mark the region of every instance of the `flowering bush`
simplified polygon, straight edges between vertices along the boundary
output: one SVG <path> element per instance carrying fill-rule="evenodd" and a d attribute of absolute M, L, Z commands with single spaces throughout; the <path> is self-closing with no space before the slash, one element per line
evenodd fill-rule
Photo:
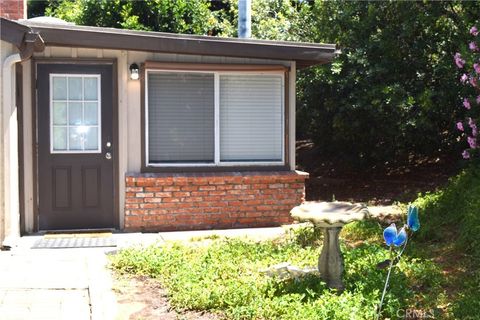
<path fill-rule="evenodd" d="M 457 129 L 461 132 L 462 140 L 466 138 L 466 142 L 468 143 L 468 148 L 463 151 L 462 155 L 464 159 L 468 159 L 477 154 L 479 149 L 477 121 L 479 120 L 480 111 L 480 87 L 479 83 L 480 69 L 480 50 L 477 44 L 478 41 L 479 31 L 475 25 L 470 29 L 470 33 L 473 39 L 468 45 L 468 49 L 463 55 L 457 52 L 454 56 L 454 61 L 457 67 L 464 71 L 460 78 L 460 82 L 466 86 L 470 87 L 469 94 L 468 96 L 463 98 L 463 107 L 468 110 L 466 119 L 457 122 L 456 125 Z"/>

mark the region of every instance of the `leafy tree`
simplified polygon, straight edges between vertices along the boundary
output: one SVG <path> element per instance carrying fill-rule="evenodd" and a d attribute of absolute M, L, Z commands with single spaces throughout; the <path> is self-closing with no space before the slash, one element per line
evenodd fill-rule
<path fill-rule="evenodd" d="M 77 1 L 65 0 L 55 5 L 49 6 L 45 13 L 80 25 L 86 25 L 104 27 L 125 28 L 139 30 L 159 31 L 179 33 L 213 35 L 217 33 L 218 21 L 215 14 L 210 9 L 210 2 L 206 0 L 153 0 L 139 1 L 117 0 L 81 0 Z"/>
<path fill-rule="evenodd" d="M 306 20 L 310 17 L 310 7 L 305 3 L 301 1 L 277 0 L 252 0 L 251 14 L 252 18 L 252 37 L 257 39 L 278 40 L 286 40 L 297 41 L 307 36 L 305 25 Z M 221 14 L 224 30 L 220 35 L 232 37 L 237 37 L 238 11 L 238 0 L 222 0 Z"/>
<path fill-rule="evenodd" d="M 332 65 L 309 69 L 302 72 L 299 84 L 300 100 L 298 104 L 300 133 L 313 138 L 324 153 L 340 155 L 354 165 L 367 166 L 388 161 L 406 161 L 412 154 L 429 156 L 450 152 L 456 147 L 455 141 L 457 134 L 453 124 L 463 111 L 457 107 L 460 100 L 461 86 L 450 79 L 457 77 L 452 57 L 459 44 L 465 43 L 465 31 L 477 17 L 480 7 L 479 2 L 359 2 L 337 1 L 333 2 L 316 2 L 312 7 L 312 26 L 308 41 L 337 43 L 342 52 Z"/>

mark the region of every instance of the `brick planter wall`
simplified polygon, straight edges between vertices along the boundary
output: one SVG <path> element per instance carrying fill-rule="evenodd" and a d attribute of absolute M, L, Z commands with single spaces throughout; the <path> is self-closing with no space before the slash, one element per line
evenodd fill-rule
<path fill-rule="evenodd" d="M 276 172 L 194 173 L 170 173 L 126 174 L 125 231 L 157 231 L 203 229 L 276 226 L 292 222 L 289 213 L 291 209 L 304 201 L 305 191 L 305 181 L 308 177 L 308 173 L 282 171 Z"/>

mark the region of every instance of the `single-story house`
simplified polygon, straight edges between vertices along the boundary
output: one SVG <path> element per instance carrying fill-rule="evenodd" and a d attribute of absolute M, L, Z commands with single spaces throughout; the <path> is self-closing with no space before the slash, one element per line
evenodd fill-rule
<path fill-rule="evenodd" d="M 110 228 L 131 231 L 138 230 L 151 231 L 279 225 L 290 221 L 289 210 L 303 201 L 306 173 L 295 171 L 295 82 L 297 69 L 330 62 L 336 54 L 335 45 L 216 37 L 137 31 L 72 25 L 52 18 L 40 18 L 15 20 L 0 18 L 1 51 L 0 192 L 0 239 L 46 230 L 60 230 Z"/>

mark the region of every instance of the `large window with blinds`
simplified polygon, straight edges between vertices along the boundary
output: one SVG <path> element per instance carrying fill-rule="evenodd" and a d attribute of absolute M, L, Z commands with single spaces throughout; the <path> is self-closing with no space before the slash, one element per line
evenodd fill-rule
<path fill-rule="evenodd" d="M 147 166 L 213 166 L 273 164 L 284 164 L 284 74 L 279 72 L 253 73 L 240 72 L 172 71 L 147 70 L 145 84 L 146 162 Z"/>

